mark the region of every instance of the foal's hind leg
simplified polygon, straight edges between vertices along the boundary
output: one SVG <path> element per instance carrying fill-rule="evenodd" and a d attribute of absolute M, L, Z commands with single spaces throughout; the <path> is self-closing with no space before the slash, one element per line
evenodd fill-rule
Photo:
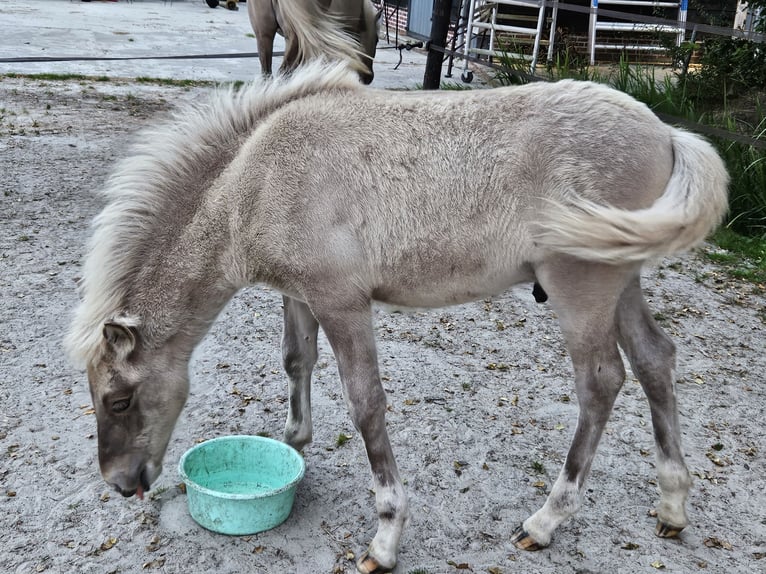
<path fill-rule="evenodd" d="M 364 442 L 373 477 L 378 519 L 378 528 L 369 548 L 358 561 L 357 568 L 363 574 L 388 572 L 396 564 L 399 541 L 408 516 L 408 504 L 398 471 L 385 426 L 386 396 L 379 376 L 377 358 L 369 303 L 358 303 L 356 307 L 335 303 L 330 306 L 315 305 L 312 301 L 312 307 L 332 347 L 337 360 L 345 400 L 354 425 L 360 432 Z M 343 301 L 349 301 L 353 296 Z"/>
<path fill-rule="evenodd" d="M 688 523 L 684 505 L 691 485 L 691 479 L 684 461 L 681 447 L 679 421 L 674 386 L 675 345 L 656 323 L 647 305 L 640 287 L 640 280 L 638 276 L 624 291 L 617 308 L 617 325 L 619 341 L 629 360 L 634 373 L 638 378 L 648 399 L 650 406 L 657 450 L 657 462 L 661 499 L 657 510 L 658 518 L 656 534 L 662 537 L 676 536 Z"/>
<path fill-rule="evenodd" d="M 311 398 L 311 375 L 317 359 L 317 345 L 318 323 L 305 303 L 286 296 L 283 298 L 284 310 L 284 326 L 282 344 L 283 364 L 289 378 L 289 407 L 284 436 L 286 443 L 299 450 L 312 441 Z"/>
<path fill-rule="evenodd" d="M 552 306 L 556 310 L 574 367 L 576 392 L 580 409 L 576 430 L 564 465 L 543 507 L 526 520 L 513 534 L 512 540 L 517 547 L 534 551 L 548 545 L 555 529 L 578 510 L 583 487 L 590 470 L 597 446 L 617 395 L 624 381 L 625 371 L 617 346 L 614 317 L 615 308 L 630 271 L 624 268 L 592 264 L 560 257 L 556 262 L 541 266 L 536 271 L 542 286 L 549 295 Z"/>

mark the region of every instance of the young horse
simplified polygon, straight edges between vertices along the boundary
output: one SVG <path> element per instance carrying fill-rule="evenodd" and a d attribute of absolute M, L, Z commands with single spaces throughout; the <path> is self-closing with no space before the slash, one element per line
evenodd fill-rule
<path fill-rule="evenodd" d="M 719 223 L 727 207 L 727 171 L 713 148 L 698 137 L 661 123 L 647 107 L 610 88 L 586 82 L 565 81 L 469 92 L 388 92 L 363 88 L 344 66 L 315 63 L 285 79 L 257 83 L 241 91 L 221 93 L 143 135 L 132 156 L 122 162 L 107 184 L 108 205 L 98 217 L 83 273 L 82 299 L 66 342 L 71 354 L 86 366 L 97 419 L 100 469 L 106 481 L 125 496 L 142 496 L 161 472 L 163 455 L 188 392 L 188 358 L 228 300 L 245 284 L 267 284 L 284 293 L 283 355 L 290 397 L 284 440 L 299 450 L 311 441 L 310 379 L 317 356 L 317 332 L 321 325 L 336 356 L 345 402 L 366 447 L 375 485 L 378 531 L 357 567 L 363 574 L 393 568 L 409 507 L 385 426 L 386 398 L 379 375 L 371 313 L 372 301 L 420 308 L 450 305 L 498 294 L 515 283 L 537 280 L 551 298 L 573 362 L 580 416 L 568 456 L 545 504 L 517 529 L 511 540 L 522 549 L 548 546 L 555 528 L 576 511 L 599 439 L 625 375 L 618 345 L 624 350 L 648 397 L 653 418 L 661 499 L 657 511 L 659 536 L 674 536 L 688 524 L 684 505 L 691 482 L 682 455 L 674 386 L 674 345 L 654 320 L 642 294 L 639 272 L 644 261 L 695 246 Z"/>
<path fill-rule="evenodd" d="M 267 76 L 271 75 L 274 37 L 278 31 L 285 37 L 286 46 L 285 55 L 280 70 L 284 72 L 292 70 L 307 60 L 322 56 L 328 59 L 348 60 L 357 62 L 360 77 L 365 84 L 371 83 L 374 77 L 373 65 L 378 39 L 378 15 L 369 0 L 249 0 L 248 13 L 256 37 L 262 73 Z M 361 47 L 361 51 L 350 52 L 348 38 L 339 35 L 339 30 L 343 30 Z"/>

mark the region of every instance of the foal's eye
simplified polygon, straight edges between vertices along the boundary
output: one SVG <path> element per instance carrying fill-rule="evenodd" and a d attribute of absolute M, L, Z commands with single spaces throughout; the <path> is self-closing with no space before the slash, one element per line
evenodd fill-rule
<path fill-rule="evenodd" d="M 117 400 L 112 403 L 112 411 L 115 413 L 121 413 L 127 410 L 131 403 L 131 398 L 126 398 L 124 399 Z"/>

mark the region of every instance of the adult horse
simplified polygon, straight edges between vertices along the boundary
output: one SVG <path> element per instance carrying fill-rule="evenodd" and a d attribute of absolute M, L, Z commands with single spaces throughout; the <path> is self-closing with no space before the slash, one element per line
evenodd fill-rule
<path fill-rule="evenodd" d="M 262 73 L 267 76 L 272 74 L 272 60 L 274 39 L 277 31 L 285 37 L 286 50 L 280 70 L 284 72 L 294 69 L 304 61 L 321 56 L 327 59 L 346 59 L 359 61 L 359 76 L 365 84 L 371 83 L 374 77 L 373 65 L 378 39 L 378 14 L 369 0 L 249 0 L 248 13 L 256 37 Z M 347 40 L 337 34 L 342 29 L 362 48 L 353 53 L 349 52 Z"/>
<path fill-rule="evenodd" d="M 643 262 L 696 245 L 718 224 L 727 208 L 727 173 L 714 148 L 700 138 L 664 124 L 644 105 L 619 92 L 594 83 L 567 81 L 467 92 L 390 92 L 363 88 L 347 68 L 314 63 L 286 78 L 219 94 L 143 134 L 131 157 L 123 161 L 106 185 L 107 205 L 97 219 L 81 282 L 82 299 L 66 341 L 71 355 L 86 366 L 97 418 L 99 462 L 104 479 L 125 496 L 143 496 L 160 473 L 167 443 L 188 394 L 189 356 L 228 300 L 245 284 L 268 284 L 284 293 L 283 358 L 289 381 L 289 406 L 284 439 L 299 450 L 311 441 L 310 377 L 317 357 L 317 332 L 321 326 L 336 356 L 345 402 L 365 444 L 374 482 L 379 529 L 357 565 L 361 573 L 393 568 L 409 507 L 385 427 L 386 397 L 379 375 L 371 313 L 374 300 L 399 306 L 437 307 L 491 296 L 516 283 L 537 280 L 550 297 L 573 362 L 580 415 L 567 459 L 544 505 L 518 527 L 511 540 L 528 550 L 549 545 L 555 528 L 576 511 L 596 448 L 626 372 L 617 346 L 622 347 L 646 393 L 653 417 L 660 491 L 656 534 L 672 537 L 687 525 L 685 503 L 691 482 L 682 454 L 674 384 L 675 345 L 656 323 L 640 289 L 640 272 Z M 476 143 L 493 142 L 490 151 Z"/>

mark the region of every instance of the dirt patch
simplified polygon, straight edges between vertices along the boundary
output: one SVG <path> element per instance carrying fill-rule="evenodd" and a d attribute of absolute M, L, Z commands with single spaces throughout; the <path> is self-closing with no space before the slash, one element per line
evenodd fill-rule
<path fill-rule="evenodd" d="M 199 348 L 192 363 L 192 393 L 166 455 L 166 470 L 145 502 L 118 497 L 101 481 L 96 464 L 95 422 L 84 375 L 68 366 L 59 343 L 76 300 L 75 286 L 90 221 L 102 205 L 95 193 L 115 160 L 124 154 L 132 133 L 178 100 L 200 97 L 204 90 L 122 83 L 50 82 L 4 79 L 0 85 L 0 227 L 0 364 L 0 572 L 112 572 L 321 573 L 353 571 L 353 559 L 371 539 L 375 526 L 370 476 L 363 446 L 345 411 L 334 361 L 323 339 L 314 389 L 315 441 L 306 450 L 307 476 L 299 488 L 294 512 L 284 525 L 256 536 L 228 537 L 207 532 L 190 519 L 175 467 L 181 454 L 197 440 L 234 433 L 280 435 L 286 415 L 286 386 L 280 363 L 281 298 L 273 290 L 252 288 L 234 298 Z M 388 427 L 411 503 L 412 521 L 403 538 L 398 572 L 698 572 L 752 572 L 766 567 L 766 470 L 763 413 L 766 408 L 764 338 L 765 295 L 751 285 L 730 281 L 699 254 L 673 259 L 646 273 L 644 286 L 658 317 L 679 346 L 678 389 L 687 462 L 696 479 L 688 505 L 692 523 L 679 540 L 661 540 L 653 536 L 654 520 L 647 514 L 658 500 L 648 406 L 638 383 L 629 375 L 599 450 L 580 514 L 560 528 L 550 548 L 538 553 L 520 553 L 508 541 L 514 527 L 542 504 L 563 460 L 578 415 L 570 365 L 552 311 L 534 303 L 529 286 L 516 287 L 504 297 L 427 313 L 399 314 L 375 313 L 381 368 L 389 398 Z M 341 432 L 352 437 L 342 447 L 335 444 Z"/>

